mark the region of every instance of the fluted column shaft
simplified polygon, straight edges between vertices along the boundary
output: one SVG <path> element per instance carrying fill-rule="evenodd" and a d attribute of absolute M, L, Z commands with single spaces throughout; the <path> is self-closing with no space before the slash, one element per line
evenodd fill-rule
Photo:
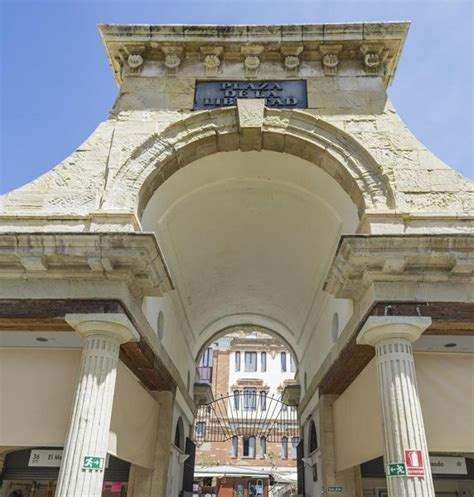
<path fill-rule="evenodd" d="M 390 497 L 435 497 L 424 426 L 418 393 L 412 344 L 430 324 L 430 318 L 402 317 L 370 317 L 358 338 L 358 342 L 375 346 L 378 381 L 382 408 L 385 449 L 385 465 L 405 462 L 405 450 L 421 450 L 425 476 L 387 476 L 388 493 Z"/>
<path fill-rule="evenodd" d="M 136 333 L 123 315 L 105 314 L 103 315 L 70 315 L 66 318 L 84 338 L 83 350 L 81 358 L 69 428 L 64 448 L 56 492 L 56 497 L 101 497 L 113 403 L 120 344 L 136 337 Z M 84 458 L 88 456 L 103 458 L 104 467 L 100 469 L 83 469 Z"/>

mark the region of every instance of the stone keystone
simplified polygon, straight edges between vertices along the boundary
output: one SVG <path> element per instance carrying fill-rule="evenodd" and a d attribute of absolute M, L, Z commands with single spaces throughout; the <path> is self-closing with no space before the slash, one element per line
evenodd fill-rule
<path fill-rule="evenodd" d="M 241 139 L 241 151 L 257 150 L 261 150 L 262 130 L 264 119 L 265 99 L 237 99 L 237 105 L 239 128 Z"/>

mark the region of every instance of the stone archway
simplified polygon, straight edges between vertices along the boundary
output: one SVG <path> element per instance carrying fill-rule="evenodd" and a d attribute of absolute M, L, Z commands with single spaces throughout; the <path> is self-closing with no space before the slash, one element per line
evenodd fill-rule
<path fill-rule="evenodd" d="M 339 183 L 357 207 L 360 218 L 365 211 L 386 210 L 394 207 L 394 198 L 388 179 L 372 156 L 353 138 L 341 130 L 310 114 L 301 111 L 269 109 L 257 106 L 255 110 L 250 109 L 250 123 L 240 108 L 232 107 L 196 113 L 171 125 L 159 134 L 154 134 L 133 151 L 114 177 L 105 192 L 102 204 L 102 210 L 133 210 L 140 217 L 154 191 L 179 169 L 200 158 L 219 152 L 231 151 L 270 150 L 300 157 L 320 167 Z"/>
<path fill-rule="evenodd" d="M 206 348 L 214 341 L 221 337 L 225 336 L 234 331 L 259 331 L 269 335 L 283 344 L 298 363 L 300 359 L 296 352 L 296 348 L 289 338 L 293 338 L 293 333 L 280 323 L 273 322 L 272 328 L 266 324 L 271 322 L 267 319 L 258 320 L 254 316 L 246 318 L 240 319 L 240 316 L 232 316 L 212 324 L 201 333 L 201 343 L 196 356 L 196 362 L 198 362 Z"/>

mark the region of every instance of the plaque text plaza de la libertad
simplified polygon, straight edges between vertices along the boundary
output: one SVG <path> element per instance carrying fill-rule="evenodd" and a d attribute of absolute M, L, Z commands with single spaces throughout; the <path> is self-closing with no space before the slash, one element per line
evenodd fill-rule
<path fill-rule="evenodd" d="M 272 80 L 270 81 L 201 81 L 196 83 L 196 89 L 194 106 L 194 110 L 202 110 L 236 105 L 238 99 L 253 99 L 264 98 L 266 107 L 289 108 L 307 108 L 307 98 L 306 81 L 302 80 Z"/>

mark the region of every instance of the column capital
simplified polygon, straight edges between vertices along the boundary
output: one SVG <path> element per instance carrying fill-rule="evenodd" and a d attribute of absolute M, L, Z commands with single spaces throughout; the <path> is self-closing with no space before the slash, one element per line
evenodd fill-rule
<path fill-rule="evenodd" d="M 431 324 L 431 317 L 405 316 L 370 316 L 363 326 L 357 338 L 357 343 L 363 345 L 368 345 L 375 346 L 380 341 L 388 339 L 404 339 L 414 343 L 420 336 Z"/>
<path fill-rule="evenodd" d="M 93 335 L 101 334 L 102 335 L 108 335 L 117 339 L 121 344 L 130 341 L 138 341 L 140 338 L 138 331 L 125 314 L 119 313 L 82 313 L 80 314 L 66 314 L 65 318 L 66 322 L 72 326 L 83 338 Z"/>

